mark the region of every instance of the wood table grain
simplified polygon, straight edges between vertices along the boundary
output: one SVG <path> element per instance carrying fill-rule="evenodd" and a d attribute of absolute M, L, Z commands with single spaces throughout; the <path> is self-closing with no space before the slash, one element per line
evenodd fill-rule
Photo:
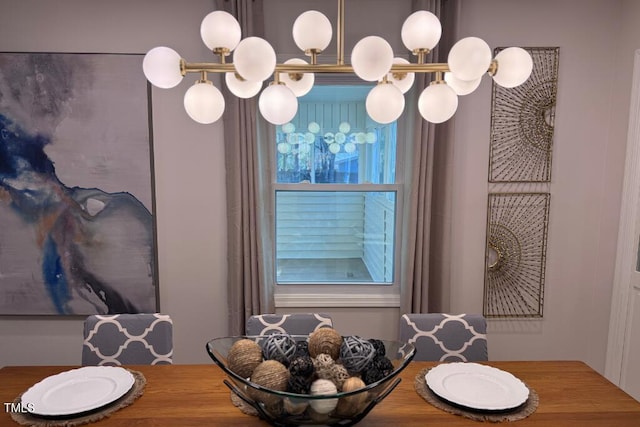
<path fill-rule="evenodd" d="M 537 411 L 526 419 L 508 423 L 519 426 L 577 426 L 610 426 L 615 427 L 640 426 L 640 403 L 585 364 L 578 361 L 514 361 L 510 362 L 489 362 L 488 364 L 512 373 L 538 392 L 540 402 Z M 230 401 L 230 391 L 222 382 L 225 376 L 221 369 L 212 365 L 197 365 L 130 366 L 146 375 L 147 385 L 143 395 L 130 406 L 115 413 L 110 417 L 93 425 L 100 426 L 268 426 L 266 422 L 240 412 Z M 358 427 L 455 426 L 476 426 L 483 423 L 444 412 L 430 405 L 417 394 L 414 388 L 414 379 L 418 372 L 436 364 L 429 362 L 412 362 L 401 374 L 402 381 L 397 388 L 359 423 Z M 11 402 L 32 385 L 46 377 L 73 368 L 60 366 L 23 366 L 0 368 L 0 402 Z M 0 413 L 0 426 L 16 425 L 4 408 Z"/>

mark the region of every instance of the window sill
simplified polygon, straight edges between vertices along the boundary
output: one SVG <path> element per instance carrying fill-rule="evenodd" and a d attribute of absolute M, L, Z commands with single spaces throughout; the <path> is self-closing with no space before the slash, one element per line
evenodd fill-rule
<path fill-rule="evenodd" d="M 338 307 L 400 307 L 400 295 L 386 294 L 354 294 L 336 293 L 332 294 L 326 293 L 319 294 L 305 293 L 297 294 L 278 294 L 274 295 L 275 308 Z"/>

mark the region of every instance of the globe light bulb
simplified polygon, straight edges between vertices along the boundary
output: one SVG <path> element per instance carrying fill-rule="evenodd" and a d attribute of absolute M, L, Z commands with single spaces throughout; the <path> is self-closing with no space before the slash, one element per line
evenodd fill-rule
<path fill-rule="evenodd" d="M 498 84 L 506 88 L 510 88 L 518 86 L 525 82 L 529 77 L 533 68 L 533 62 L 530 54 L 524 49 L 517 47 L 510 47 L 500 51 L 495 58 L 497 64 L 497 70 L 492 79 Z"/>
<path fill-rule="evenodd" d="M 401 31 L 401 37 L 404 45 L 411 51 L 426 49 L 431 50 L 436 46 L 440 39 L 442 31 L 442 27 L 440 21 L 433 13 L 423 10 L 412 13 L 404 22 Z"/>
<path fill-rule="evenodd" d="M 229 51 L 233 51 L 241 39 L 241 29 L 239 24 L 235 17 L 229 13 L 224 11 L 214 11 L 205 16 L 201 24 L 200 31 L 202 40 L 207 47 L 211 50 L 218 48 L 223 48 Z"/>
<path fill-rule="evenodd" d="M 186 92 L 184 98 L 184 107 L 189 116 L 196 122 L 204 124 L 209 124 L 218 120 L 223 114 L 225 107 L 225 101 L 221 92 L 210 82 L 198 82 L 189 88 Z"/>
<path fill-rule="evenodd" d="M 272 46 L 264 39 L 257 37 L 249 37 L 240 41 L 235 50 L 233 58 L 233 63 L 236 70 L 240 76 L 247 80 L 256 82 L 265 80 L 273 74 L 276 64 L 276 55 Z"/>
<path fill-rule="evenodd" d="M 389 71 L 393 62 L 393 50 L 387 41 L 378 36 L 369 36 L 360 40 L 354 47 L 351 54 L 351 60 L 353 69 L 356 75 L 366 81 L 377 81 L 382 79 Z"/>
<path fill-rule="evenodd" d="M 262 116 L 269 122 L 276 125 L 281 125 L 290 121 L 294 118 L 297 112 L 298 106 L 297 98 L 291 90 L 283 84 L 271 84 L 260 94 L 258 105 Z"/>
<path fill-rule="evenodd" d="M 401 91 L 395 85 L 388 83 L 381 83 L 374 87 L 367 96 L 365 104 L 366 110 L 370 118 L 379 123 L 384 124 L 390 123 L 398 119 L 404 110 L 405 100 Z"/>
<path fill-rule="evenodd" d="M 310 122 L 308 125 L 308 130 L 312 133 L 318 133 L 320 130 L 320 125 L 316 122 Z"/>
<path fill-rule="evenodd" d="M 414 82 L 415 78 L 415 73 L 399 73 L 389 72 L 386 79 L 396 86 L 403 94 L 407 92 L 412 86 Z M 393 59 L 393 64 L 409 64 L 409 61 L 403 58 L 397 57 Z"/>
<path fill-rule="evenodd" d="M 263 83 L 260 81 L 255 82 L 242 79 L 234 72 L 226 72 L 225 75 L 225 82 L 229 91 L 237 97 L 246 99 L 255 96 L 262 88 Z"/>
<path fill-rule="evenodd" d="M 336 154 L 340 151 L 340 145 L 337 143 L 331 143 L 328 148 L 331 153 Z"/>
<path fill-rule="evenodd" d="M 331 23 L 327 17 L 320 12 L 313 10 L 302 13 L 294 22 L 292 32 L 294 41 L 301 50 L 306 52 L 311 50 L 324 51 L 330 42 L 332 37 L 332 28 Z"/>
<path fill-rule="evenodd" d="M 306 95 L 313 87 L 315 78 L 313 73 L 299 73 L 300 79 L 298 80 L 293 79 L 288 72 L 282 72 L 279 76 L 281 82 L 285 83 L 293 92 L 298 97 Z M 284 62 L 284 64 L 309 64 L 302 59 L 294 58 Z"/>
<path fill-rule="evenodd" d="M 353 142 L 349 142 L 345 144 L 344 145 L 344 151 L 348 153 L 353 153 L 355 150 L 356 152 L 356 146 Z"/>
<path fill-rule="evenodd" d="M 166 89 L 176 87 L 182 80 L 183 76 L 180 70 L 180 65 L 181 57 L 176 51 L 168 47 L 160 46 L 149 50 L 145 55 L 143 61 L 143 71 L 146 77 L 154 86 Z"/>
<path fill-rule="evenodd" d="M 432 123 L 441 123 L 452 117 L 456 112 L 458 104 L 458 98 L 454 90 L 444 83 L 433 83 L 423 90 L 418 100 L 418 108 L 421 115 L 424 119 Z"/>
<path fill-rule="evenodd" d="M 455 43 L 448 55 L 448 65 L 451 72 L 460 80 L 469 81 L 481 78 L 487 72 L 492 60 L 492 55 L 490 47 L 482 39 L 475 37 L 466 37 Z"/>
<path fill-rule="evenodd" d="M 348 133 L 351 129 L 351 125 L 347 122 L 341 122 L 338 127 L 338 130 L 344 134 Z"/>
<path fill-rule="evenodd" d="M 444 78 L 445 82 L 451 87 L 458 96 L 461 96 L 469 94 L 476 90 L 480 84 L 483 79 L 480 77 L 474 80 L 468 81 L 461 80 L 454 75 L 450 72 L 444 72 Z"/>
<path fill-rule="evenodd" d="M 295 130 L 295 126 L 293 123 L 289 122 L 288 122 L 282 125 L 282 131 L 287 134 L 292 134 Z"/>

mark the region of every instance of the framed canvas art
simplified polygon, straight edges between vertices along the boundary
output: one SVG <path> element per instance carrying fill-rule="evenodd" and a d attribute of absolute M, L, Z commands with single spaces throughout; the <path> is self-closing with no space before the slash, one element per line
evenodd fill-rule
<path fill-rule="evenodd" d="M 153 159 L 150 116 L 150 90 L 142 71 L 142 54 L 0 53 L 0 315 L 75 315 L 150 312 L 158 310 L 154 200 Z"/>

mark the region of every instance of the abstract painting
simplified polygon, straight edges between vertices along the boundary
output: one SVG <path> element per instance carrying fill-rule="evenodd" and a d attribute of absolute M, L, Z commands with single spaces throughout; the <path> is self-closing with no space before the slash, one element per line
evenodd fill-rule
<path fill-rule="evenodd" d="M 0 53 L 0 315 L 75 315 L 152 312 L 158 309 L 152 148 L 149 106 L 149 88 L 142 72 L 142 54 Z"/>

